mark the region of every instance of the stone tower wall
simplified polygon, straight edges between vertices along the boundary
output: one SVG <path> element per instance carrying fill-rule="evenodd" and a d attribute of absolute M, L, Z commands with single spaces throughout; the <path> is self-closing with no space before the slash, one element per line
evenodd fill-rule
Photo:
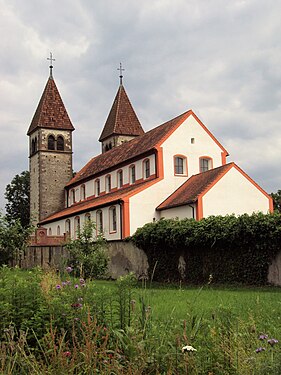
<path fill-rule="evenodd" d="M 71 131 L 47 129 L 42 129 L 42 128 L 37 131 L 38 143 L 38 151 L 30 157 L 30 179 L 31 211 L 32 223 L 36 224 L 41 220 L 62 209 L 65 207 L 65 195 L 64 188 L 67 183 L 72 177 L 72 136 Z M 48 139 L 49 135 L 53 135 L 56 140 L 59 135 L 64 138 L 64 151 L 54 150 L 48 150 Z"/>

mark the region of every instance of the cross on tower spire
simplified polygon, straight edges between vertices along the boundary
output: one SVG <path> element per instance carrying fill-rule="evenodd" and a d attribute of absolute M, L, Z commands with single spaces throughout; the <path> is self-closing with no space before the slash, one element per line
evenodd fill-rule
<path fill-rule="evenodd" d="M 120 76 L 119 74 L 120 81 L 120 85 L 122 85 L 122 81 L 123 77 L 122 72 L 123 71 L 126 69 L 122 68 L 122 64 L 120 61 L 120 67 L 116 69 L 120 71 Z"/>
<path fill-rule="evenodd" d="M 53 61 L 55 61 L 55 59 L 54 59 L 52 54 L 50 51 L 50 57 L 46 59 L 50 61 L 50 67 L 49 65 L 50 71 L 50 78 L 53 78 L 52 73 L 53 65 Z"/>

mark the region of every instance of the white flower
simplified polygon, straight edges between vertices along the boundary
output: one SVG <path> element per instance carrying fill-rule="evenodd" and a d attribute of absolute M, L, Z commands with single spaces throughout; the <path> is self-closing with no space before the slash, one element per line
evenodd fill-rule
<path fill-rule="evenodd" d="M 197 351 L 194 347 L 190 346 L 186 345 L 188 346 L 184 346 L 182 349 L 183 354 L 184 353 L 188 352 L 192 352 Z"/>

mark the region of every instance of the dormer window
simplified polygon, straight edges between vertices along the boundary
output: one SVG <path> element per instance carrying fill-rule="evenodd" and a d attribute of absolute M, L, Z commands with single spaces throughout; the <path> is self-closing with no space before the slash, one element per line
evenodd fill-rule
<path fill-rule="evenodd" d="M 55 150 L 55 137 L 52 135 L 51 134 L 48 138 L 48 150 Z"/>

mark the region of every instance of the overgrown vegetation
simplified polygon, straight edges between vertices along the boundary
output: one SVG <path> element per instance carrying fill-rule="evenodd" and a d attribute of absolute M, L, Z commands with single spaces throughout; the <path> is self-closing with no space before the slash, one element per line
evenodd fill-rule
<path fill-rule="evenodd" d="M 142 228 L 138 229 L 132 240 L 147 253 L 151 274 L 156 261 L 157 266 L 154 278 L 159 281 L 178 280 L 182 278 L 185 282 L 200 283 L 206 282 L 211 274 L 214 281 L 220 283 L 240 283 L 258 285 L 263 285 L 267 283 L 268 267 L 272 260 L 280 250 L 281 236 L 281 215 L 277 213 L 265 215 L 261 213 L 250 215 L 245 214 L 238 217 L 233 215 L 225 216 L 214 216 L 198 221 L 192 219 L 178 220 L 170 219 L 147 224 Z M 184 261 L 185 267 L 184 276 L 181 275 L 178 267 L 180 255 Z"/>
<path fill-rule="evenodd" d="M 26 248 L 28 241 L 28 239 L 32 231 L 32 227 L 24 227 L 18 219 L 12 221 L 5 216 L 0 215 L 0 265 L 7 264 L 5 265 L 11 264 L 12 261 L 17 263 L 23 254 Z"/>
<path fill-rule="evenodd" d="M 211 283 L 204 288 L 185 289 L 177 287 L 151 289 L 143 285 L 137 287 L 134 275 L 130 274 L 119 279 L 117 283 L 109 282 L 92 282 L 71 277 L 69 272 L 59 274 L 55 272 L 44 273 L 40 270 L 24 271 L 2 267 L 0 271 L 1 298 L 0 319 L 1 344 L 0 359 L 0 374 L 72 375 L 99 374 L 179 374 L 200 375 L 204 374 L 229 375 L 280 375 L 281 354 L 279 349 L 280 327 L 279 290 L 248 289 L 213 289 Z"/>
<path fill-rule="evenodd" d="M 86 220 L 82 228 L 78 230 L 76 239 L 70 239 L 65 247 L 69 252 L 69 267 L 73 268 L 75 274 L 81 277 L 90 278 L 90 277 L 99 278 L 104 277 L 106 274 L 108 263 L 108 256 L 106 253 L 107 244 L 102 235 L 94 236 L 94 233 L 96 226 L 94 222 L 90 220 Z"/>

